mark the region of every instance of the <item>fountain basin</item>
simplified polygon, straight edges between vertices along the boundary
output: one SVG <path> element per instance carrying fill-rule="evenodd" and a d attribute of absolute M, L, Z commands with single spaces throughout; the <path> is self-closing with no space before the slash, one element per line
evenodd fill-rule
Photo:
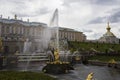
<path fill-rule="evenodd" d="M 44 66 L 42 70 L 44 73 L 57 74 L 61 74 L 68 73 L 70 69 L 71 70 L 74 70 L 73 66 L 69 63 L 67 62 L 49 62 L 45 65 L 47 66 Z"/>

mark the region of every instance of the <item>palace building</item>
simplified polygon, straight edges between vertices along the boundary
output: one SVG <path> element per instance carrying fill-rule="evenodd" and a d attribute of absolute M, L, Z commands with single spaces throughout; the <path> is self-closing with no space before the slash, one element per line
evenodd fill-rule
<path fill-rule="evenodd" d="M 0 37 L 2 38 L 3 46 L 3 50 L 4 48 L 3 52 L 6 54 L 10 53 L 13 54 L 17 51 L 22 52 L 20 53 L 24 52 L 24 48 L 26 48 L 26 42 L 31 44 L 31 48 L 30 46 L 29 51 L 34 51 L 38 49 L 38 48 L 45 47 L 44 45 L 50 36 L 48 35 L 50 35 L 49 30 L 53 31 L 53 28 L 48 27 L 47 24 L 38 22 L 29 22 L 29 19 L 28 21 L 24 21 L 17 19 L 17 14 L 16 16 L 15 14 L 14 19 L 11 19 L 7 18 L 9 19 L 3 18 L 1 16 L 0 21 Z M 84 41 L 86 40 L 86 36 L 81 32 L 73 30 L 74 29 L 64 28 L 59 28 L 59 39 L 67 39 L 69 41 Z M 52 34 L 51 37 L 54 37 L 54 34 Z M 43 40 L 44 39 L 46 40 Z M 37 47 L 38 46 L 40 47 Z"/>
<path fill-rule="evenodd" d="M 77 31 L 73 29 L 65 28 L 59 28 L 59 35 L 60 39 L 67 39 L 69 41 L 77 41 L 82 42 L 86 40 L 86 36 L 81 32 Z"/>
<path fill-rule="evenodd" d="M 37 35 L 43 33 L 42 30 L 43 29 L 48 26 L 46 25 L 48 24 L 35 22 L 30 22 L 26 21 L 18 20 L 16 14 L 14 19 L 9 19 L 1 18 L 0 21 L 0 37 L 1 37 L 3 42 L 4 52 L 5 54 L 10 53 L 15 53 L 16 51 L 23 52 L 24 44 L 27 39 L 31 41 L 40 36 L 41 35 Z"/>

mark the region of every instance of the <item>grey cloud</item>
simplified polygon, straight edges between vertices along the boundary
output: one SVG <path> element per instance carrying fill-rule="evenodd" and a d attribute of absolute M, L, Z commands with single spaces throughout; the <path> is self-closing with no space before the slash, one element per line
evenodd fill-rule
<path fill-rule="evenodd" d="M 80 2 L 82 0 L 64 0 L 64 2 L 65 4 L 70 3 Z"/>
<path fill-rule="evenodd" d="M 10 0 L 12 1 L 8 0 L 6 0 L 12 2 L 10 3 L 15 3 L 24 4 L 25 1 L 23 0 Z"/>
<path fill-rule="evenodd" d="M 102 23 L 108 20 L 106 20 L 106 17 L 97 17 L 97 18 L 92 20 L 89 22 L 87 23 L 89 24 L 93 24 Z"/>
<path fill-rule="evenodd" d="M 101 5 L 106 5 L 104 6 L 109 5 L 115 5 L 120 3 L 120 1 L 118 0 L 92 0 L 90 1 L 94 4 Z"/>
<path fill-rule="evenodd" d="M 15 6 L 23 5 L 24 5 L 26 1 L 27 1 L 29 0 L 23 1 L 25 0 L 0 0 L 0 3 L 3 4 L 3 3 L 8 4 L 8 7 L 10 3 L 10 6 L 17 5 Z M 21 7 L 22 7 L 23 6 L 21 6 Z"/>
<path fill-rule="evenodd" d="M 26 3 L 26 1 L 21 0 L 23 1 L 17 0 L 0 0 L 0 4 L 3 6 L 8 8 L 9 10 L 8 9 L 9 13 L 14 14 L 19 13 L 27 8 Z M 4 5 L 4 3 L 5 3 L 5 4 Z M 5 10 L 5 12 L 6 12 L 6 11 Z"/>
<path fill-rule="evenodd" d="M 114 23 L 119 22 L 120 22 L 120 10 L 115 13 L 111 15 L 110 20 L 110 21 Z"/>
<path fill-rule="evenodd" d="M 63 6 L 65 6 L 69 7 L 71 3 L 79 3 L 85 0 L 64 0 L 63 2 Z"/>
<path fill-rule="evenodd" d="M 64 0 L 64 1 L 63 5 L 66 6 L 70 6 L 71 3 L 79 3 L 83 2 L 92 4 L 93 5 L 100 5 L 104 6 L 115 5 L 119 5 L 120 4 L 120 0 Z"/>
<path fill-rule="evenodd" d="M 94 32 L 92 30 L 88 29 L 84 29 L 81 31 L 89 33 Z"/>
<path fill-rule="evenodd" d="M 120 31 L 120 29 L 117 30 Z"/>
<path fill-rule="evenodd" d="M 47 14 L 50 10 L 46 7 L 39 8 L 39 7 L 31 11 L 29 11 L 30 7 L 29 9 L 29 5 L 26 4 L 30 2 L 31 4 L 32 2 L 32 0 L 24 0 L 26 1 L 22 0 L 21 1 L 19 0 L 12 0 L 8 2 L 13 5 L 14 5 L 14 9 L 13 9 L 9 12 L 12 14 L 16 14 L 20 17 L 33 17 L 41 15 L 43 15 Z"/>
<path fill-rule="evenodd" d="M 38 15 L 43 15 L 49 13 L 51 11 L 46 7 L 42 8 L 41 8 L 35 11 Z"/>
<path fill-rule="evenodd" d="M 18 17 L 34 17 L 36 15 L 34 14 L 23 13 L 11 12 L 13 14 L 17 14 Z"/>
<path fill-rule="evenodd" d="M 20 17 L 33 17 L 41 15 L 45 15 L 45 14 L 49 13 L 50 10 L 47 8 L 40 8 L 32 12 L 25 12 L 21 13 L 18 11 L 11 12 L 12 14 L 16 14 Z"/>
<path fill-rule="evenodd" d="M 102 35 L 102 33 L 97 33 L 93 32 L 91 33 L 85 33 L 87 36 L 87 38 L 95 39 L 99 39 Z"/>
<path fill-rule="evenodd" d="M 95 33 L 91 35 L 93 36 L 93 37 L 97 39 L 98 38 L 100 38 L 102 33 Z"/>
<path fill-rule="evenodd" d="M 115 23 L 120 22 L 120 8 L 116 8 L 118 9 L 113 9 L 113 10 L 106 12 L 109 13 L 110 13 L 110 15 L 106 15 L 102 17 L 98 17 L 90 21 L 88 24 L 101 23 L 102 23 L 108 20 L 112 23 Z"/>

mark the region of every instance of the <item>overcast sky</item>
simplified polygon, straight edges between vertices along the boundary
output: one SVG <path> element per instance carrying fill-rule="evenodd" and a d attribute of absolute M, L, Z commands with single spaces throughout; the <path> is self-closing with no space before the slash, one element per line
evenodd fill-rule
<path fill-rule="evenodd" d="M 116 36 L 116 37 L 120 38 L 120 0 L 0 0 L 0 14 L 2 14 L 4 18 L 8 18 L 8 16 L 11 18 L 13 18 L 15 13 L 16 14 L 17 14 L 19 19 L 21 19 L 21 18 L 26 21 L 29 17 L 31 23 L 33 21 L 37 22 L 41 22 L 49 24 L 51 18 L 55 9 L 58 8 L 59 12 L 59 26 L 64 27 L 70 28 L 83 32 L 87 37 L 87 39 L 97 39 L 101 37 L 106 31 L 107 22 L 109 21 L 112 29 L 111 30 Z"/>

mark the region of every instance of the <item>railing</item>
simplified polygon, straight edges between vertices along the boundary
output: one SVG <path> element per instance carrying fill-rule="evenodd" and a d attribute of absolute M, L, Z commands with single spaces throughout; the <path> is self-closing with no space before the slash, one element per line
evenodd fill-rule
<path fill-rule="evenodd" d="M 43 53 L 38 53 L 34 54 L 16 54 L 18 57 L 18 61 L 20 62 L 33 61 L 48 61 L 49 60 L 47 55 Z"/>

